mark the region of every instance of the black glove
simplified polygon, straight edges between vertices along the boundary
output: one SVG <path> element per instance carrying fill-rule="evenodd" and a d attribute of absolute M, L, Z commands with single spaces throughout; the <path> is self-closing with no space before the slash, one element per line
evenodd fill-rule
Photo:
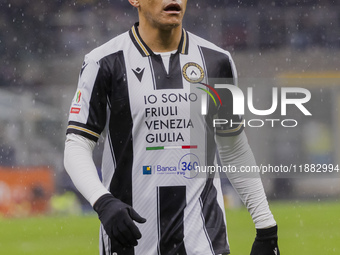
<path fill-rule="evenodd" d="M 254 242 L 252 248 L 250 255 L 280 255 L 280 251 L 279 250 L 277 240 L 278 242 L 277 230 L 277 226 L 276 226 L 266 229 L 256 229 L 257 234 Z"/>
<path fill-rule="evenodd" d="M 114 197 L 110 194 L 105 194 L 99 198 L 96 202 L 93 207 L 97 213 L 102 224 L 106 232 L 111 240 L 117 240 L 122 246 L 126 247 L 130 247 L 135 246 L 139 243 L 136 241 L 142 237 L 142 236 L 139 230 L 133 221 L 133 220 L 139 223 L 145 223 L 146 219 L 142 218 L 132 207 L 124 203 L 120 200 Z"/>

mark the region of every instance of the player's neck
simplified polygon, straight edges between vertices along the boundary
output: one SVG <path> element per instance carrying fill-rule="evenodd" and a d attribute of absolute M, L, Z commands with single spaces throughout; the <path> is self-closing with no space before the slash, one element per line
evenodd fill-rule
<path fill-rule="evenodd" d="M 182 33 L 182 25 L 173 28 L 164 30 L 159 28 L 153 27 L 144 22 L 140 22 L 138 30 L 140 35 L 143 40 L 153 52 L 167 52 L 172 51 L 177 49 L 181 39 Z"/>

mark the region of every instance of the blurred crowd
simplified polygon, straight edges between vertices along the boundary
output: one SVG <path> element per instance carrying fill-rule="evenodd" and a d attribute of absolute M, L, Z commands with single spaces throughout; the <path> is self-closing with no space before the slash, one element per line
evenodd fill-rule
<path fill-rule="evenodd" d="M 127 0 L 82 0 L 68 1 L 60 0 L 52 1 L 42 0 L 38 1 L 26 0 L 3 0 L 0 4 L 0 55 L 1 59 L 0 80 L 0 87 L 28 87 L 33 84 L 37 86 L 44 82 L 39 72 L 30 72 L 26 70 L 43 63 L 47 63 L 57 58 L 64 58 L 85 49 L 90 49 L 121 32 L 126 30 L 137 18 L 136 13 Z M 267 48 L 291 46 L 301 48 L 312 46 L 331 47 L 340 47 L 340 41 L 338 32 L 340 24 L 340 14 L 332 18 L 333 22 L 325 22 L 330 10 L 340 7 L 335 0 L 215 0 L 208 1 L 200 0 L 193 1 L 189 0 L 188 5 L 190 12 L 185 23 L 190 30 L 195 32 L 195 27 L 208 28 L 210 33 L 201 29 L 196 29 L 201 36 L 212 37 L 211 33 L 225 34 L 217 37 L 221 46 L 230 49 L 236 48 L 240 50 L 251 48 Z M 302 12 L 292 17 L 288 17 L 293 7 Z M 223 11 L 234 10 L 231 15 L 223 15 Z M 214 12 L 209 18 L 205 17 L 208 12 Z M 220 19 L 211 19 L 221 13 Z M 290 18 L 295 24 L 288 24 Z M 296 26 L 293 32 L 289 26 Z M 213 30 L 213 26 L 220 30 Z M 333 25 L 333 32 L 329 32 Z M 255 22 L 255 27 L 250 25 Z"/>

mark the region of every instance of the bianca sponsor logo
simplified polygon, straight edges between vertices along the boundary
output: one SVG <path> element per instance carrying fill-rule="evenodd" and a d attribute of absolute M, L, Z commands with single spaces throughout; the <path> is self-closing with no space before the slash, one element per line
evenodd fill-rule
<path fill-rule="evenodd" d="M 157 173 L 170 174 L 176 174 L 177 170 L 177 167 L 175 166 L 167 166 L 157 165 L 156 167 L 156 171 Z"/>
<path fill-rule="evenodd" d="M 172 166 L 169 167 L 169 166 L 164 167 L 160 165 L 157 165 L 156 170 L 157 168 L 157 172 L 176 172 L 177 170 L 178 169 L 174 166 L 170 167 Z"/>

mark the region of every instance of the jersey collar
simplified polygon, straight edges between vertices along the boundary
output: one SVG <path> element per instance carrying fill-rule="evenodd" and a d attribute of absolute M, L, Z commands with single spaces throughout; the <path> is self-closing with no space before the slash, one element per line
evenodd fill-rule
<path fill-rule="evenodd" d="M 138 22 L 134 24 L 134 26 L 130 29 L 129 33 L 132 40 L 134 44 L 141 54 L 145 57 L 152 55 L 154 55 L 153 51 L 147 46 L 140 36 L 138 29 L 139 22 L 138 24 Z M 182 35 L 180 43 L 177 52 L 187 55 L 188 53 L 189 42 L 188 39 L 188 33 L 187 33 L 184 28 L 182 31 Z"/>

